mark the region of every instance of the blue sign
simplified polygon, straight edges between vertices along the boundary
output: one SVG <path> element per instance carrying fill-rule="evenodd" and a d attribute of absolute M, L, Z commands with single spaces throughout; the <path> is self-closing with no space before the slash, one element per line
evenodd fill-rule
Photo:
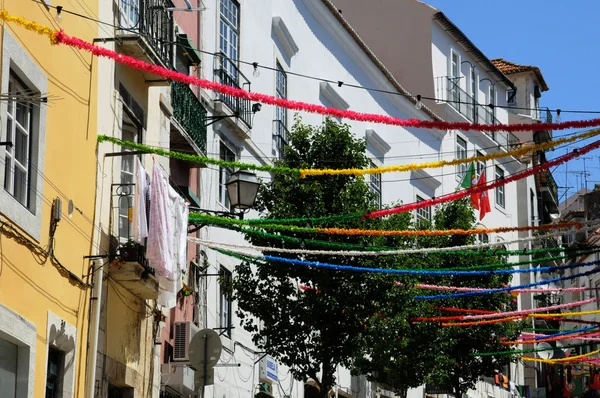
<path fill-rule="evenodd" d="M 278 365 L 276 361 L 272 358 L 268 356 L 264 359 L 266 359 L 266 376 L 270 379 L 274 381 L 278 381 L 278 374 L 277 369 Z"/>

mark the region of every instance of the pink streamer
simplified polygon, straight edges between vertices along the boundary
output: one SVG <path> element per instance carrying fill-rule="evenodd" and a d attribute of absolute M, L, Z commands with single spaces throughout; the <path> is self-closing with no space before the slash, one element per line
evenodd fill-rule
<path fill-rule="evenodd" d="M 600 290 L 600 288 L 592 287 L 587 288 L 583 287 L 575 287 L 571 288 L 534 289 L 516 289 L 506 293 L 514 292 L 519 293 L 536 293 L 559 292 L 575 292 L 595 290 Z M 445 286 L 422 284 L 415 285 L 417 288 L 433 290 L 450 291 L 467 292 L 484 291 L 490 289 L 479 288 L 463 287 Z M 396 285 L 401 285 L 400 281 Z"/>
<path fill-rule="evenodd" d="M 422 201 L 399 206 L 391 209 L 385 209 L 369 213 L 363 217 L 373 218 L 386 216 L 399 213 L 412 211 L 421 208 L 428 207 L 464 198 L 470 195 L 493 189 L 538 173 L 571 160 L 600 147 L 600 140 L 592 143 L 584 147 L 532 168 L 514 174 L 506 178 L 493 181 L 484 185 L 480 185 L 443 196 Z"/>
<path fill-rule="evenodd" d="M 489 132 L 511 132 L 528 131 L 559 130 L 575 128 L 584 128 L 600 126 L 600 119 L 573 121 L 568 121 L 560 123 L 516 124 L 496 124 L 492 125 L 475 123 L 435 121 L 412 119 L 402 119 L 384 115 L 363 113 L 354 111 L 331 108 L 319 105 L 285 99 L 263 94 L 250 92 L 223 84 L 191 76 L 139 60 L 90 43 L 78 38 L 66 35 L 63 31 L 58 31 L 55 36 L 58 43 L 88 51 L 97 56 L 106 57 L 135 69 L 144 71 L 163 78 L 201 87 L 205 89 L 253 101 L 299 111 L 303 111 L 364 122 L 370 122 L 407 127 L 444 130 L 455 130 Z"/>

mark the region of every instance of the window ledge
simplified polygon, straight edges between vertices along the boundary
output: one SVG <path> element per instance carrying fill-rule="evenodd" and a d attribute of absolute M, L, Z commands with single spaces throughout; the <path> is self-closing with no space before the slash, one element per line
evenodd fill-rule
<path fill-rule="evenodd" d="M 343 99 L 329 83 L 325 82 L 320 82 L 320 91 L 322 96 L 336 108 L 341 110 L 345 110 L 349 108 L 349 104 Z"/>
<path fill-rule="evenodd" d="M 272 28 L 275 36 L 278 40 L 282 46 L 284 51 L 288 58 L 292 58 L 299 50 L 299 48 L 293 38 L 287 27 L 280 16 L 276 16 L 272 18 Z"/>
<path fill-rule="evenodd" d="M 371 145 L 382 155 L 387 154 L 391 148 L 391 147 L 381 136 L 377 134 L 375 130 L 371 129 L 367 129 L 366 132 L 367 143 Z"/>
<path fill-rule="evenodd" d="M 421 168 L 420 170 L 412 170 L 410 175 L 411 180 L 416 180 L 429 187 L 434 191 L 441 186 L 441 182 L 435 178 L 430 174 Z"/>

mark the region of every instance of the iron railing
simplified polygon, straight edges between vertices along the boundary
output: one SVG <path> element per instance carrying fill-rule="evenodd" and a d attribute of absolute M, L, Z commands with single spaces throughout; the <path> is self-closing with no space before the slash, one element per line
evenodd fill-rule
<path fill-rule="evenodd" d="M 119 25 L 118 29 L 124 34 L 138 34 L 143 37 L 157 55 L 162 63 L 169 68 L 173 67 L 173 59 L 174 26 L 173 13 L 164 9 L 175 6 L 171 0 L 118 0 L 119 14 Z"/>
<path fill-rule="evenodd" d="M 445 76 L 436 78 L 436 98 L 444 98 L 447 103 L 454 108 L 471 122 L 481 124 L 500 124 L 500 121 L 495 117 L 493 109 L 489 106 L 478 103 L 474 97 L 470 95 L 459 86 L 459 80 Z M 509 132 L 488 132 L 487 135 L 500 145 L 506 152 L 520 144 L 520 138 Z"/>
<path fill-rule="evenodd" d="M 132 228 L 133 214 L 133 199 L 135 183 L 113 183 L 111 187 L 110 207 L 111 211 L 110 223 L 109 227 L 111 234 L 115 234 L 112 240 L 110 250 L 111 254 L 122 258 L 126 261 L 136 261 L 152 274 L 154 274 L 154 270 L 149 266 L 148 261 L 145 256 L 145 245 L 140 245 L 133 242 L 133 232 Z M 147 217 L 149 215 L 147 208 Z"/>
<path fill-rule="evenodd" d="M 171 104 L 173 108 L 173 115 L 189 135 L 202 152 L 206 154 L 207 132 L 206 124 L 207 118 L 207 111 L 200 101 L 188 85 L 177 82 L 171 82 Z"/>
<path fill-rule="evenodd" d="M 558 204 L 559 203 L 558 198 L 558 187 L 556 182 L 550 170 L 545 170 L 541 176 L 542 180 L 542 184 L 546 186 L 548 189 L 556 204 Z"/>
<path fill-rule="evenodd" d="M 536 108 L 532 110 L 532 117 L 535 119 L 545 123 L 552 123 L 553 118 L 552 115 L 551 111 L 547 107 L 543 107 L 541 108 Z"/>
<path fill-rule="evenodd" d="M 279 159 L 283 159 L 283 152 L 284 148 L 288 143 L 288 130 L 285 125 L 283 121 L 279 120 L 274 120 L 274 129 L 273 136 L 276 149 Z"/>
<path fill-rule="evenodd" d="M 215 81 L 225 85 L 250 91 L 250 82 L 239 70 L 235 61 L 231 60 L 223 53 L 217 53 L 214 58 L 215 62 L 214 71 L 214 75 Z M 218 93 L 219 100 L 223 102 L 228 108 L 250 128 L 252 127 L 252 105 L 250 100 L 239 98 L 223 93 Z"/>

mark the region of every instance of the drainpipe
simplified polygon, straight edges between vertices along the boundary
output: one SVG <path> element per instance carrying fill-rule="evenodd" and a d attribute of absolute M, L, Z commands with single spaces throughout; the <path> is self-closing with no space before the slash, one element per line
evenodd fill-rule
<path fill-rule="evenodd" d="M 87 390 L 85 397 L 90 398 L 95 397 L 95 390 L 96 368 L 98 344 L 98 337 L 100 314 L 100 310 L 102 291 L 103 269 L 103 263 L 102 259 L 93 259 L 93 271 L 94 269 L 92 297 L 90 298 L 91 302 L 88 349 L 86 382 Z"/>

